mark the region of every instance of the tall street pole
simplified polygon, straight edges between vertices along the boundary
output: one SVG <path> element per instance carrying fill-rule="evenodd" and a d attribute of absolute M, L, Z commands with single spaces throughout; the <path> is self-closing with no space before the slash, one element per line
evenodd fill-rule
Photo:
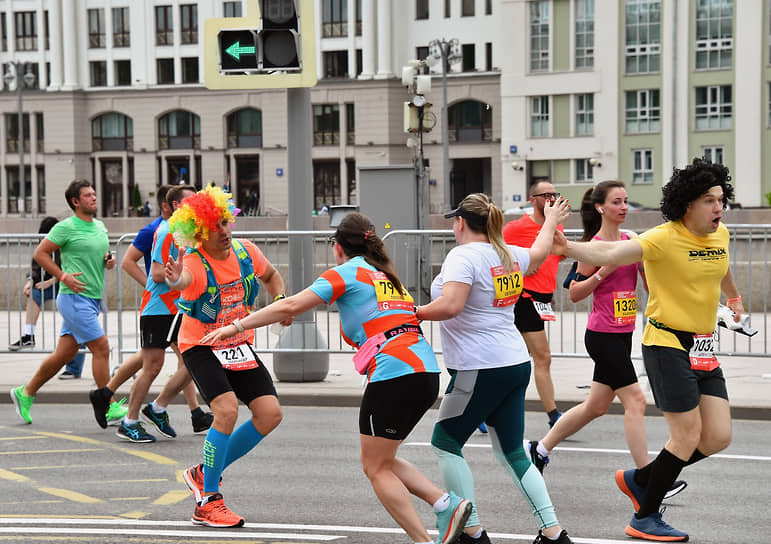
<path fill-rule="evenodd" d="M 14 62 L 15 71 L 16 87 L 18 111 L 17 110 L 18 128 L 18 143 L 17 143 L 19 155 L 18 174 L 20 187 L 19 192 L 19 198 L 18 202 L 20 217 L 25 218 L 26 198 L 26 182 L 24 156 L 25 152 L 24 145 L 23 106 L 23 89 L 25 82 L 22 74 L 25 64 L 22 62 Z"/>
<path fill-rule="evenodd" d="M 442 116 L 443 138 L 442 136 L 443 146 L 444 198 L 445 210 L 449 210 L 453 208 L 453 204 L 451 200 L 450 172 L 449 159 L 449 131 L 448 127 L 449 121 L 448 116 L 447 93 L 447 74 L 448 56 L 450 44 L 446 41 L 442 40 L 440 43 L 442 60 L 443 109 Z"/>

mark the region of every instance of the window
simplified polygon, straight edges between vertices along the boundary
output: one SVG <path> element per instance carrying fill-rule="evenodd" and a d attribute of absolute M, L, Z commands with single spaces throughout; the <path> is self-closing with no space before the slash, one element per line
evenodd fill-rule
<path fill-rule="evenodd" d="M 161 59 L 157 59 L 157 84 L 173 84 L 175 79 L 174 74 L 174 59 L 170 58 L 165 58 Z"/>
<path fill-rule="evenodd" d="M 416 56 L 415 58 L 419 60 L 425 60 L 429 55 L 429 47 L 427 46 L 419 46 L 417 47 L 416 48 Z"/>
<path fill-rule="evenodd" d="M 733 0 L 698 0 L 696 4 L 696 42 L 695 46 L 696 56 L 695 69 L 721 69 L 730 68 L 732 64 L 733 34 Z"/>
<path fill-rule="evenodd" d="M 429 19 L 429 0 L 416 0 L 416 20 Z"/>
<path fill-rule="evenodd" d="M 348 35 L 347 22 L 347 8 L 348 0 L 323 0 L 322 27 L 322 37 L 344 37 Z"/>
<path fill-rule="evenodd" d="M 50 50 L 50 34 L 49 13 L 46 9 L 43 14 L 44 16 L 44 41 L 45 39 L 44 48 L 46 50 Z"/>
<path fill-rule="evenodd" d="M 339 106 L 336 104 L 321 104 L 313 106 L 314 120 L 313 131 L 314 129 L 314 145 L 335 145 L 339 144 Z"/>
<path fill-rule="evenodd" d="M 107 86 L 107 76 L 106 61 L 89 61 L 90 85 L 92 87 L 103 87 Z"/>
<path fill-rule="evenodd" d="M 313 160 L 314 208 L 319 211 L 325 204 L 326 206 L 340 204 L 341 200 L 340 165 L 340 161 L 336 159 L 334 160 Z"/>
<path fill-rule="evenodd" d="M 180 14 L 181 44 L 197 44 L 198 40 L 197 4 L 182 4 L 180 7 Z"/>
<path fill-rule="evenodd" d="M 356 0 L 355 5 L 355 15 L 356 27 L 355 36 L 362 36 L 362 13 L 361 4 L 362 0 Z"/>
<path fill-rule="evenodd" d="M 119 8 L 112 8 L 113 26 L 113 47 L 130 47 L 129 15 L 129 7 L 121 7 Z"/>
<path fill-rule="evenodd" d="M 530 115 L 531 119 L 531 137 L 548 137 L 550 133 L 549 128 L 549 96 L 537 96 L 535 97 L 531 97 L 531 111 Z"/>
<path fill-rule="evenodd" d="M 229 115 L 227 119 L 227 144 L 228 148 L 262 147 L 262 122 L 261 111 L 253 108 L 244 108 Z"/>
<path fill-rule="evenodd" d="M 464 72 L 475 71 L 475 44 L 462 44 L 462 71 Z"/>
<path fill-rule="evenodd" d="M 119 60 L 114 62 L 115 82 L 115 86 L 130 86 L 132 82 L 131 79 L 131 60 Z"/>
<path fill-rule="evenodd" d="M 450 0 L 444 0 L 444 18 L 450 18 L 451 16 L 451 5 L 452 1 Z"/>
<path fill-rule="evenodd" d="M 159 119 L 159 144 L 160 149 L 200 149 L 200 117 L 192 112 L 181 110 L 175 110 L 165 115 Z"/>
<path fill-rule="evenodd" d="M 661 123 L 659 92 L 658 88 L 645 90 L 626 91 L 625 104 L 625 129 L 627 133 L 654 133 L 660 131 L 660 121 Z"/>
<path fill-rule="evenodd" d="M 626 74 L 645 73 L 655 73 L 660 71 L 660 12 L 661 4 L 660 0 L 626 0 L 625 13 L 625 70 Z"/>
<path fill-rule="evenodd" d="M 549 68 L 549 2 L 544 0 L 529 2 L 530 14 L 530 70 L 535 72 L 540 71 L 547 71 Z"/>
<path fill-rule="evenodd" d="M 92 120 L 92 145 L 93 151 L 133 150 L 133 122 L 131 118 L 119 113 L 114 112 L 101 115 Z"/>
<path fill-rule="evenodd" d="M 18 117 L 17 113 L 5 113 L 6 139 L 6 150 L 10 153 L 18 153 L 19 149 L 18 145 L 19 139 L 19 134 Z M 24 113 L 22 117 L 24 142 L 24 152 L 30 152 L 30 134 L 29 113 Z"/>
<path fill-rule="evenodd" d="M 724 146 L 705 146 L 701 148 L 702 152 L 702 157 L 707 160 L 714 164 L 724 164 Z"/>
<path fill-rule="evenodd" d="M 346 143 L 350 145 L 355 145 L 355 111 L 353 103 L 346 103 L 346 120 L 347 136 Z"/>
<path fill-rule="evenodd" d="M 589 159 L 577 159 L 575 161 L 576 183 L 593 183 L 594 179 L 593 174 L 593 167 Z"/>
<path fill-rule="evenodd" d="M 589 68 L 593 67 L 594 61 L 594 0 L 575 0 L 575 68 Z"/>
<path fill-rule="evenodd" d="M 695 129 L 730 129 L 732 125 L 732 90 L 730 85 L 717 86 L 696 87 L 695 92 Z"/>
<path fill-rule="evenodd" d="M 8 213 L 19 213 L 20 188 L 19 177 L 19 167 L 15 165 L 11 166 L 6 166 L 6 170 L 8 189 L 7 207 Z M 26 214 L 31 212 L 31 168 L 26 165 L 24 169 L 25 187 L 25 199 L 24 206 Z"/>
<path fill-rule="evenodd" d="M 475 0 L 461 0 L 462 4 L 461 5 L 461 15 L 465 17 L 468 16 L 475 16 Z"/>
<path fill-rule="evenodd" d="M 345 51 L 326 51 L 323 53 L 324 73 L 324 78 L 337 78 L 348 77 L 348 53 Z"/>
<path fill-rule="evenodd" d="M 492 15 L 492 0 L 485 0 L 485 15 Z"/>
<path fill-rule="evenodd" d="M 2 12 L 0 15 L 0 49 L 4 52 L 8 50 L 8 43 L 6 13 Z"/>
<path fill-rule="evenodd" d="M 181 59 L 182 81 L 183 84 L 196 84 L 200 82 L 199 77 L 199 57 L 188 57 Z"/>
<path fill-rule="evenodd" d="M 241 0 L 238 1 L 225 1 L 223 4 L 223 17 L 242 17 L 242 9 Z"/>
<path fill-rule="evenodd" d="M 485 45 L 485 70 L 489 72 L 493 70 L 493 66 L 492 55 L 493 54 L 492 47 L 492 43 L 488 41 Z"/>
<path fill-rule="evenodd" d="M 36 113 L 35 115 L 36 127 L 37 131 L 36 135 L 37 139 L 37 152 L 44 152 L 44 118 L 42 113 Z"/>
<path fill-rule="evenodd" d="M 15 28 L 15 49 L 18 51 L 32 51 L 37 50 L 37 42 L 36 13 L 33 11 L 28 11 L 24 12 L 14 12 Z"/>
<path fill-rule="evenodd" d="M 156 45 L 171 45 L 173 42 L 173 31 L 172 6 L 155 6 L 156 38 Z"/>
<path fill-rule="evenodd" d="M 46 195 L 45 172 L 45 167 L 41 165 L 36 167 L 37 176 L 38 194 L 38 212 L 42 214 L 46 214 Z"/>
<path fill-rule="evenodd" d="M 488 142 L 492 140 L 492 109 L 489 104 L 474 100 L 467 100 L 451 105 L 448 109 L 448 139 L 450 143 L 459 142 Z"/>
<path fill-rule="evenodd" d="M 88 9 L 87 12 L 89 28 L 89 48 L 105 48 L 105 34 L 104 13 L 103 9 Z"/>
<path fill-rule="evenodd" d="M 581 94 L 576 95 L 575 108 L 575 132 L 576 136 L 593 135 L 594 121 L 594 109 L 593 94 Z"/>
<path fill-rule="evenodd" d="M 653 150 L 649 149 L 632 150 L 633 157 L 632 164 L 632 184 L 647 184 L 653 182 Z"/>

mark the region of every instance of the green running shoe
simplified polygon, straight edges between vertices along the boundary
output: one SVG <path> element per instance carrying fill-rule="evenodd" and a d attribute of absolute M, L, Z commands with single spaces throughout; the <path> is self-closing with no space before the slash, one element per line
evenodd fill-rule
<path fill-rule="evenodd" d="M 28 424 L 32 424 L 32 419 L 30 413 L 30 409 L 34 401 L 35 397 L 24 395 L 23 391 L 25 386 L 21 385 L 11 390 L 10 395 L 15 407 L 17 414 Z"/>
<path fill-rule="evenodd" d="M 124 398 L 119 401 L 111 403 L 108 410 L 106 414 L 107 424 L 112 426 L 120 424 L 120 423 L 127 414 L 129 408 L 125 406 L 126 398 Z"/>

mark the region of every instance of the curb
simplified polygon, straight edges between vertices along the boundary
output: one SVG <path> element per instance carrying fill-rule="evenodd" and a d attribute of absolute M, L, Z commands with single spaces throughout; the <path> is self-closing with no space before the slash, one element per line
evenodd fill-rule
<path fill-rule="evenodd" d="M 282 406 L 355 407 L 360 406 L 361 396 L 359 391 L 355 394 L 338 393 L 332 394 L 297 393 L 293 392 L 282 393 L 279 389 L 278 394 Z M 67 391 L 65 392 L 44 392 L 35 399 L 37 404 L 73 404 L 88 403 L 88 391 Z M 771 407 L 743 406 L 731 406 L 731 419 L 754 420 L 771 420 Z M 525 410 L 529 412 L 542 412 L 543 408 L 540 400 L 525 399 Z M 648 404 L 645 413 L 646 417 L 661 417 L 662 413 L 653 404 Z M 558 409 L 563 412 L 578 404 L 578 401 L 557 401 Z M 617 415 L 623 414 L 623 407 L 618 403 L 612 403 L 607 413 Z M 145 404 L 155 399 L 158 393 L 150 391 L 142 404 Z M 0 395 L 0 405 L 12 403 L 9 395 Z M 173 404 L 185 404 L 184 397 L 179 395 L 174 399 Z M 440 400 L 438 398 L 433 407 L 438 408 Z"/>

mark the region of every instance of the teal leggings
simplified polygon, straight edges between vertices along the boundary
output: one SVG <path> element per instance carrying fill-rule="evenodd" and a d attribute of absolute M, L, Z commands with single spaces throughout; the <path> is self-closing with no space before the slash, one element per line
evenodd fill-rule
<path fill-rule="evenodd" d="M 488 427 L 495 456 L 508 471 L 530 505 L 541 529 L 557 525 L 558 521 L 542 476 L 532 464 L 523 447 L 525 391 L 528 385 L 530 376 L 530 363 L 498 368 L 464 371 L 450 370 L 451 379 L 440 406 L 438 419 L 433 431 L 432 446 L 439 459 L 440 468 L 446 487 L 458 495 L 474 502 L 473 476 L 462 452 L 462 447 L 481 422 L 485 422 Z M 475 506 L 466 526 L 481 525 Z"/>

